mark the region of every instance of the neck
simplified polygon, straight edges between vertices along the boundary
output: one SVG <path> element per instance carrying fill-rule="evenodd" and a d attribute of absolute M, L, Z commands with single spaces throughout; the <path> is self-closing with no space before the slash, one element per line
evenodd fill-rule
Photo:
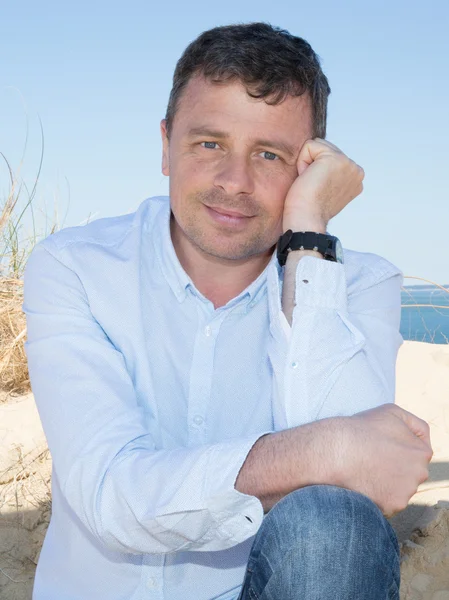
<path fill-rule="evenodd" d="M 224 259 L 207 254 L 184 237 L 179 236 L 178 228 L 173 228 L 173 216 L 170 220 L 170 231 L 173 245 L 179 261 L 185 271 L 192 280 L 198 290 L 213 303 L 215 309 L 224 305 L 243 291 L 262 273 L 271 259 L 273 248 L 262 255 L 252 256 L 245 260 L 234 260 Z"/>

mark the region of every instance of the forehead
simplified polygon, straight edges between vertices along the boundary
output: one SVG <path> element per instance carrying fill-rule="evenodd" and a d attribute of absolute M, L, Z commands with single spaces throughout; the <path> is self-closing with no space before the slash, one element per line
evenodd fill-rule
<path fill-rule="evenodd" d="M 218 126 L 227 128 L 230 132 L 237 131 L 242 135 L 256 131 L 260 134 L 268 135 L 273 134 L 283 134 L 292 139 L 300 139 L 304 141 L 312 136 L 312 110 L 310 97 L 307 93 L 297 97 L 289 96 L 282 102 L 276 105 L 269 105 L 262 99 L 256 99 L 249 96 L 243 84 L 239 80 L 225 83 L 213 83 L 203 77 L 195 76 L 188 83 L 178 103 L 176 114 L 173 123 L 173 128 L 183 133 L 191 129 L 205 126 L 212 129 Z"/>

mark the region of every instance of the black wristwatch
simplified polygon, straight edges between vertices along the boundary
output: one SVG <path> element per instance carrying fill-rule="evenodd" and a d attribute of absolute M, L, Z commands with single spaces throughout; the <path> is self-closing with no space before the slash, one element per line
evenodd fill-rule
<path fill-rule="evenodd" d="M 294 234 L 290 228 L 279 239 L 277 245 L 277 257 L 280 265 L 284 266 L 287 260 L 288 252 L 295 250 L 312 250 L 321 253 L 325 259 L 334 262 L 343 263 L 343 250 L 340 241 L 337 237 L 328 234 L 324 234 L 313 232 L 295 232 Z"/>

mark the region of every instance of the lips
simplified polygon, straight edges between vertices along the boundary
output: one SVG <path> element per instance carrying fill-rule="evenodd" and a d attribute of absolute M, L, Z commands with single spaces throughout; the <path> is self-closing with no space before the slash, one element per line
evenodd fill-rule
<path fill-rule="evenodd" d="M 250 215 L 246 215 L 238 212 L 227 210 L 223 210 L 218 208 L 212 207 L 207 207 L 223 215 L 228 216 L 242 218 L 248 218 L 252 217 Z"/>

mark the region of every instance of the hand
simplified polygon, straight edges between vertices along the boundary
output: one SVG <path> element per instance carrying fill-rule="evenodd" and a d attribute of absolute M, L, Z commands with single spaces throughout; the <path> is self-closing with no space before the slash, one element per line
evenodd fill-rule
<path fill-rule="evenodd" d="M 337 468 L 340 472 L 341 486 L 365 494 L 379 507 L 387 518 L 405 509 L 411 497 L 416 493 L 418 486 L 428 478 L 428 465 L 433 455 L 428 424 L 416 416 L 394 404 L 388 404 L 358 413 L 350 417 L 338 419 L 342 425 L 338 446 L 341 451 L 337 460 Z"/>
<path fill-rule="evenodd" d="M 283 218 L 283 232 L 290 228 L 294 231 L 309 230 L 325 233 L 328 222 L 343 209 L 346 205 L 363 191 L 364 170 L 334 145 L 327 141 L 319 138 L 305 141 L 300 151 L 297 162 L 298 176 L 291 187 L 285 199 Z"/>

